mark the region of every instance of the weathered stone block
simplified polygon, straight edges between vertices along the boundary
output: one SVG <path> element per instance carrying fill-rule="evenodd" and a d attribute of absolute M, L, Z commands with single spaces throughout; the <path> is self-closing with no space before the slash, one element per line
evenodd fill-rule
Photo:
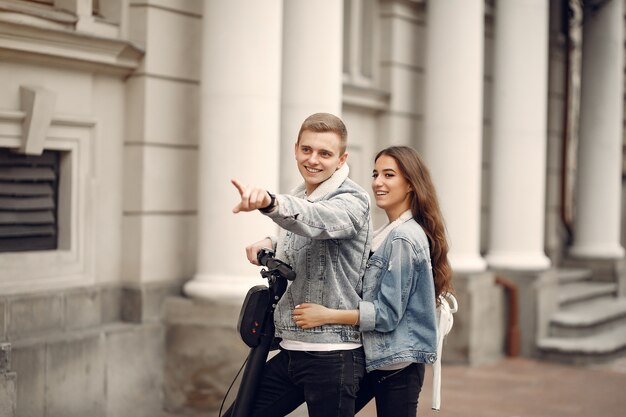
<path fill-rule="evenodd" d="M 459 310 L 454 316 L 454 325 L 450 334 L 445 338 L 442 360 L 446 363 L 460 363 L 475 365 L 493 361 L 502 357 L 504 349 L 504 330 L 505 316 L 502 299 L 502 289 L 496 286 L 493 274 L 489 272 L 469 274 L 455 274 L 454 279 L 456 295 L 459 305 Z"/>
<path fill-rule="evenodd" d="M 0 374 L 8 372 L 11 370 L 11 343 L 0 343 Z"/>
<path fill-rule="evenodd" d="M 122 321 L 121 307 L 122 293 L 122 288 L 115 286 L 117 287 L 105 287 L 101 289 L 101 311 L 102 323 L 113 323 Z"/>
<path fill-rule="evenodd" d="M 163 361 L 164 329 L 161 324 L 128 325 L 114 328 L 106 333 L 106 342 L 107 416 L 155 417 L 161 414 L 163 399 Z"/>
<path fill-rule="evenodd" d="M 549 322 L 552 315 L 556 310 L 558 302 L 558 277 L 553 269 L 545 271 L 501 271 L 500 274 L 517 285 L 518 299 L 518 324 L 520 331 L 520 356 L 533 357 L 537 355 L 537 337 L 547 335 Z"/>
<path fill-rule="evenodd" d="M 143 320 L 159 320 L 163 317 L 164 311 L 164 303 L 167 297 L 181 294 L 181 287 L 178 283 L 172 282 L 164 282 L 166 283 L 150 284 L 143 288 Z"/>
<path fill-rule="evenodd" d="M 503 290 L 500 286 L 494 284 L 493 277 L 488 273 L 477 278 L 473 278 L 476 280 L 472 293 L 474 298 L 472 301 L 472 320 L 471 345 L 469 360 L 469 365 L 478 365 L 493 362 L 501 358 L 504 354 L 505 342 L 505 326 L 507 321 L 506 310 L 504 307 Z"/>
<path fill-rule="evenodd" d="M 101 295 L 98 289 L 93 288 L 91 289 L 85 289 L 68 293 L 65 297 L 65 306 L 66 328 L 71 329 L 77 329 L 86 328 L 92 326 L 97 326 L 101 324 L 102 320 Z"/>
<path fill-rule="evenodd" d="M 94 417 L 104 417 L 106 400 L 105 393 L 105 349 L 104 336 L 100 334 L 95 334 L 48 344 L 46 351 L 46 389 L 45 396 L 46 416 L 81 417 L 87 416 Z"/>
<path fill-rule="evenodd" d="M 45 413 L 44 407 L 45 401 L 45 344 L 41 343 L 22 347 L 14 345 L 12 353 L 12 367 L 19 377 L 19 382 L 17 385 L 17 406 L 16 408 L 18 416 L 38 417 L 44 417 Z"/>
<path fill-rule="evenodd" d="M 165 318 L 167 323 L 165 381 L 164 387 L 165 397 L 164 402 L 166 411 L 193 415 L 201 413 L 212 415 L 216 413 L 229 386 L 248 353 L 249 349 L 240 339 L 235 328 L 241 305 L 226 301 L 220 302 L 198 302 L 180 297 L 171 297 L 166 300 L 166 313 Z M 234 398 L 232 394 L 226 402 L 227 407 Z M 237 383 L 231 392 L 236 392 L 238 388 Z"/>
<path fill-rule="evenodd" d="M 53 295 L 37 296 L 33 296 L 17 299 L 9 300 L 8 312 L 8 335 L 15 339 L 54 330 L 61 330 L 63 326 L 63 300 L 62 295 L 58 294 Z"/>
<path fill-rule="evenodd" d="M 122 295 L 121 314 L 122 320 L 126 322 L 137 323 L 141 322 L 142 318 L 143 304 L 143 299 L 141 289 L 125 288 L 122 291 Z"/>
<path fill-rule="evenodd" d="M 0 374 L 0 417 L 15 417 L 16 407 L 16 374 L 12 372 Z"/>
<path fill-rule="evenodd" d="M 7 304 L 6 300 L 2 299 L 0 299 L 0 341 L 3 341 L 7 339 L 6 330 L 6 310 Z"/>
<path fill-rule="evenodd" d="M 180 294 L 180 284 L 173 282 L 165 282 L 161 283 L 153 283 L 145 285 L 140 288 L 124 288 L 123 293 L 122 316 L 124 321 L 137 323 L 147 321 L 155 321 L 159 320 L 163 317 L 164 301 L 168 296 Z"/>

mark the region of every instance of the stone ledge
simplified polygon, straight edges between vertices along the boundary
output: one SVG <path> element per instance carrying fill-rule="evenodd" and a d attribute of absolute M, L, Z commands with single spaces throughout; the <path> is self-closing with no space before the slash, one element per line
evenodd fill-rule
<path fill-rule="evenodd" d="M 101 334 L 105 336 L 110 333 L 132 331 L 137 328 L 137 324 L 119 322 L 117 323 L 110 323 L 85 329 L 61 330 L 55 332 L 51 331 L 44 334 L 33 335 L 11 342 L 13 350 L 28 348 L 33 346 L 66 342 L 76 341 L 96 336 Z M 158 323 L 150 323 L 149 326 L 156 326 Z"/>
<path fill-rule="evenodd" d="M 44 291 L 39 293 L 17 294 L 0 297 L 0 341 L 5 340 L 20 342 L 49 337 L 56 334 L 65 334 L 96 331 L 109 325 L 116 326 L 125 323 L 160 322 L 163 316 L 165 298 L 180 293 L 181 282 L 165 282 L 145 285 L 135 288 L 108 285 L 96 287 L 71 288 L 57 291 Z"/>
<path fill-rule="evenodd" d="M 77 33 L 72 31 L 47 28 L 7 21 L 0 20 L 0 57 L 4 60 L 24 60 L 43 65 L 55 64 L 67 67 L 87 70 L 100 73 L 107 73 L 127 76 L 139 67 L 144 54 L 143 50 L 129 41 L 119 39 L 100 37 Z"/>

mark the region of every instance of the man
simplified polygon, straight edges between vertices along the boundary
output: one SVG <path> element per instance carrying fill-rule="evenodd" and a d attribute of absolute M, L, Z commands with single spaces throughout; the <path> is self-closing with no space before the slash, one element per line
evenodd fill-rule
<path fill-rule="evenodd" d="M 370 207 L 368 193 L 348 178 L 349 169 L 346 163 L 347 130 L 340 118 L 326 113 L 317 113 L 308 117 L 302 124 L 295 147 L 295 158 L 304 183 L 295 189 L 293 195 L 274 195 L 262 188 L 243 185 L 236 180 L 232 180 L 242 199 L 232 212 L 259 210 L 282 228 L 278 237 L 267 238 L 246 247 L 248 261 L 257 265 L 257 252 L 264 247 L 275 248 L 277 258 L 291 265 L 297 275 L 279 302 L 274 314 L 276 337 L 281 338 L 281 351 L 266 364 L 254 407 L 254 415 L 267 417 L 287 415 L 305 400 L 310 417 L 354 416 L 354 401 L 360 382 L 364 375 L 364 355 L 359 331 L 355 325 L 327 325 L 305 330 L 298 327 L 290 312 L 299 304 L 309 302 L 339 309 L 357 309 L 362 294 L 362 280 L 370 248 L 371 235 Z"/>

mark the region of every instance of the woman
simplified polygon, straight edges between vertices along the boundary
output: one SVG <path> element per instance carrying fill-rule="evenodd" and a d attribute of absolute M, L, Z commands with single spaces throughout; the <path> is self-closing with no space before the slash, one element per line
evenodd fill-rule
<path fill-rule="evenodd" d="M 447 257 L 448 248 L 443 220 L 433 184 L 428 170 L 419 154 L 409 147 L 395 146 L 380 151 L 375 158 L 372 186 L 377 206 L 385 211 L 389 222 L 373 234 L 372 251 L 363 280 L 363 297 L 358 310 L 336 310 L 310 303 L 298 305 L 293 311 L 293 319 L 302 329 L 311 329 L 331 323 L 360 325 L 365 350 L 367 375 L 359 391 L 356 406 L 360 410 L 375 396 L 378 417 L 397 416 L 416 416 L 418 399 L 423 382 L 425 363 L 432 363 L 436 360 L 437 344 L 436 308 L 438 297 L 451 291 L 451 270 Z"/>

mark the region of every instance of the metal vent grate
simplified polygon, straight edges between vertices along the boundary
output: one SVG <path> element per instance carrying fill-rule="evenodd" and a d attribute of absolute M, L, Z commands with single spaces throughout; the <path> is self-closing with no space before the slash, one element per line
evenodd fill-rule
<path fill-rule="evenodd" d="M 16 154 L 6 149 L 0 149 L 0 252 L 43 250 L 57 249 L 57 202 L 60 152 L 46 151 L 41 155 L 36 156 Z"/>

